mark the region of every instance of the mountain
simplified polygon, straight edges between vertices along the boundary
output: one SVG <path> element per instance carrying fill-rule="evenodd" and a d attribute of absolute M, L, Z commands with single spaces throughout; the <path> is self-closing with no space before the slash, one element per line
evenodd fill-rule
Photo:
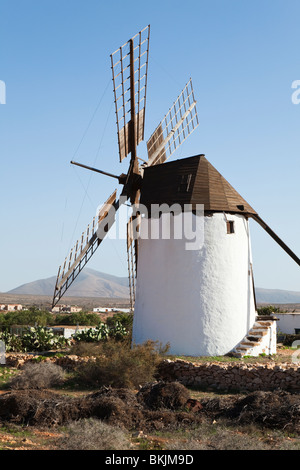
<path fill-rule="evenodd" d="M 300 292 L 294 291 L 289 291 L 277 289 L 270 289 L 256 288 L 256 294 L 257 302 L 260 303 L 273 304 L 277 304 L 300 303 Z"/>
<path fill-rule="evenodd" d="M 119 277 L 99 272 L 93 269 L 85 268 L 80 274 L 69 289 L 68 288 L 67 296 L 81 297 L 96 297 L 119 298 L 128 298 L 129 294 L 128 281 L 128 277 Z M 56 280 L 56 275 L 48 278 L 26 283 L 7 292 L 7 294 L 26 295 L 43 295 L 52 296 L 53 294 Z"/>
<path fill-rule="evenodd" d="M 128 281 L 128 277 L 119 277 L 96 271 L 96 270 L 85 268 L 77 278 L 67 292 L 67 296 L 80 297 L 95 297 L 122 298 L 124 299 L 129 297 Z M 300 292 L 272 289 L 256 288 L 256 295 L 257 303 L 275 304 L 300 303 Z M 52 296 L 56 280 L 56 276 L 38 280 L 24 284 L 9 291 L 5 294 L 41 295 Z"/>

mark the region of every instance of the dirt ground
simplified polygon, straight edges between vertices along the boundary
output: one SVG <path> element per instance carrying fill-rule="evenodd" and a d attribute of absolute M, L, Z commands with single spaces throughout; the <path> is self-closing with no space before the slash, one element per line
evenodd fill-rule
<path fill-rule="evenodd" d="M 0 449 L 48 449 L 55 448 L 54 442 L 59 438 L 61 427 L 71 422 L 87 418 L 98 418 L 111 425 L 120 427 L 132 432 L 137 432 L 141 435 L 153 435 L 158 432 L 165 433 L 187 430 L 206 423 L 222 422 L 242 426 L 254 426 L 263 429 L 281 430 L 300 437 L 300 395 L 284 391 L 266 392 L 255 392 L 244 395 L 224 395 L 193 398 L 191 392 L 177 382 L 157 382 L 143 387 L 139 392 L 126 389 L 114 389 L 106 386 L 95 392 L 75 397 L 48 390 L 20 390 L 4 392 L 0 397 Z"/>
<path fill-rule="evenodd" d="M 139 438 L 133 438 L 153 449 L 162 448 L 179 433 L 189 432 L 201 426 L 224 423 L 230 428 L 235 436 L 244 435 L 248 429 L 254 428 L 266 436 L 271 432 L 282 433 L 277 443 L 270 437 L 270 446 L 276 448 L 283 439 L 288 443 L 295 440 L 300 450 L 300 394 L 279 390 L 268 392 L 257 391 L 250 393 L 218 393 L 211 391 L 191 390 L 176 382 L 161 382 L 148 383 L 139 390 L 119 389 L 104 387 L 92 392 L 66 389 L 36 390 L 12 390 L 3 388 L 0 392 L 0 449 L 29 450 L 55 450 L 64 433 L 63 429 L 71 422 L 77 422 L 84 419 L 99 419 L 110 425 L 119 427 Z M 292 350 L 279 347 L 276 361 L 281 362 L 290 362 Z M 265 361 L 274 361 L 274 358 L 261 358 Z"/>

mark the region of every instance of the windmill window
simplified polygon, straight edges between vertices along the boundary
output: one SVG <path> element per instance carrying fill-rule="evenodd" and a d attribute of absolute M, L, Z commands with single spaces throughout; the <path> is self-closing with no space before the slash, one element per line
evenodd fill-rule
<path fill-rule="evenodd" d="M 192 176 L 192 174 L 184 174 L 186 175 L 181 175 L 178 188 L 178 192 L 188 192 L 190 188 Z"/>
<path fill-rule="evenodd" d="M 226 222 L 227 228 L 227 234 L 231 234 L 235 233 L 234 226 L 234 221 L 228 221 Z"/>

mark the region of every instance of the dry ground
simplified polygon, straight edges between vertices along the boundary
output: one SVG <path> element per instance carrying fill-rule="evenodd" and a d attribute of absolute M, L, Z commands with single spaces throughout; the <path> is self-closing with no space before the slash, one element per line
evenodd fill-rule
<path fill-rule="evenodd" d="M 58 303 L 58 305 L 63 304 L 72 305 L 76 305 L 83 308 L 83 309 L 90 310 L 97 307 L 128 308 L 129 306 L 129 300 L 127 299 L 110 298 L 92 297 L 71 297 L 65 296 L 62 301 Z M 52 304 L 52 297 L 50 296 L 24 295 L 26 294 L 20 295 L 12 294 L 0 293 L 0 304 L 20 304 L 26 307 L 35 306 L 42 308 L 50 308 Z"/>
<path fill-rule="evenodd" d="M 48 390 L 11 390 L 5 387 L 10 377 L 19 372 L 3 366 L 0 370 L 0 450 L 50 450 L 61 449 L 62 443 L 66 441 L 68 423 L 92 419 L 104 421 L 115 429 L 120 427 L 130 435 L 131 449 L 214 450 L 255 450 L 300 450 L 300 395 L 283 391 L 243 393 L 217 393 L 212 391 L 180 389 L 170 385 L 159 390 L 151 385 L 142 391 L 104 387 L 95 391 L 64 387 Z M 292 350 L 284 348 L 279 348 L 276 362 L 289 362 Z M 269 358 L 260 358 L 265 361 L 274 360 Z"/>

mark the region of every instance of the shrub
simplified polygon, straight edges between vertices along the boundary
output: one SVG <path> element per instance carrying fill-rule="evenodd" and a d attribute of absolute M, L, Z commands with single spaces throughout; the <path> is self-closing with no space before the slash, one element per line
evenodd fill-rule
<path fill-rule="evenodd" d="M 295 341 L 300 341 L 300 334 L 284 334 L 283 343 L 284 346 L 291 347 Z"/>
<path fill-rule="evenodd" d="M 65 374 L 61 366 L 59 366 L 50 362 L 42 362 L 38 363 L 27 363 L 20 374 L 12 378 L 9 384 L 12 389 L 42 389 L 51 387 L 62 384 L 65 378 Z"/>
<path fill-rule="evenodd" d="M 133 319 L 133 314 L 131 313 L 117 313 L 112 316 L 113 317 L 107 317 L 106 322 L 109 327 L 113 327 L 117 322 L 119 323 L 128 330 L 132 329 Z"/>
<path fill-rule="evenodd" d="M 36 351 L 46 351 L 46 350 L 63 348 L 70 345 L 70 340 L 65 338 L 62 336 L 55 335 L 52 331 L 40 326 L 36 327 L 31 327 L 27 328 L 22 336 L 12 334 L 5 330 L 5 331 L 0 332 L 0 338 L 5 344 L 5 348 L 6 352 Z"/>
<path fill-rule="evenodd" d="M 204 422 L 201 426 L 189 432 L 188 431 L 182 440 L 176 439 L 168 442 L 166 446 L 166 450 L 182 450 L 186 451 L 191 450 L 269 450 L 268 446 L 254 435 L 249 435 L 243 430 L 238 429 L 238 430 L 233 429 L 220 422 L 217 425 Z"/>
<path fill-rule="evenodd" d="M 185 386 L 178 382 L 166 382 L 162 381 L 157 383 L 149 383 L 140 389 L 137 395 L 138 400 L 152 410 L 167 409 L 175 410 L 178 409 L 183 409 L 186 405 L 187 401 L 190 397 L 190 394 L 188 390 Z"/>
<path fill-rule="evenodd" d="M 41 326 L 51 325 L 53 321 L 53 316 L 49 312 L 37 309 L 36 307 L 32 307 L 27 310 L 21 311 L 14 311 L 5 313 L 0 315 L 0 325 L 7 326 L 19 325 L 20 326 L 29 325 L 33 326 L 37 324 Z"/>
<path fill-rule="evenodd" d="M 95 342 L 91 342 L 77 341 L 71 345 L 69 352 L 70 355 L 74 355 L 82 357 L 91 357 L 98 356 L 102 350 L 102 348 L 101 343 Z"/>
<path fill-rule="evenodd" d="M 55 335 L 52 331 L 47 329 L 43 327 L 37 326 L 39 327 L 31 327 L 23 334 L 22 338 L 22 346 L 25 351 L 44 351 L 52 349 L 58 349 L 66 346 L 70 344 L 70 340 L 65 338 L 62 336 Z"/>
<path fill-rule="evenodd" d="M 72 338 L 76 341 L 82 341 L 87 343 L 92 342 L 97 342 L 108 338 L 109 334 L 109 329 L 105 323 L 102 323 L 95 328 L 92 328 L 88 329 L 75 333 Z"/>
<path fill-rule="evenodd" d="M 108 425 L 102 421 L 92 418 L 84 419 L 70 424 L 66 429 L 64 437 L 57 442 L 57 446 L 62 450 L 129 450 L 131 447 L 129 435 L 123 430 L 115 426 Z"/>
<path fill-rule="evenodd" d="M 99 317 L 98 315 L 94 313 L 78 312 L 73 312 L 75 313 L 58 314 L 55 316 L 54 323 L 57 325 L 71 325 L 76 326 L 74 325 L 87 326 L 95 326 L 99 324 L 100 322 Z"/>
<path fill-rule="evenodd" d="M 261 307 L 257 309 L 258 315 L 264 315 L 268 316 L 273 314 L 276 313 L 280 313 L 280 308 L 271 305 L 267 306 Z"/>
<path fill-rule="evenodd" d="M 7 331 L 2 331 L 4 332 L 0 332 L 0 340 L 4 342 L 5 344 L 5 351 L 8 352 L 18 352 L 22 351 L 23 346 L 22 345 L 22 340 L 19 336 L 12 334 Z"/>
<path fill-rule="evenodd" d="M 74 341 L 94 342 L 98 342 L 102 340 L 106 340 L 109 338 L 113 338 L 117 340 L 121 340 L 127 336 L 128 332 L 125 327 L 124 328 L 120 322 L 116 322 L 113 326 L 109 327 L 106 323 L 100 323 L 96 328 L 92 328 L 76 333 L 73 337 Z"/>
<path fill-rule="evenodd" d="M 111 339 L 105 342 L 98 343 L 96 360 L 90 360 L 83 366 L 79 366 L 77 370 L 78 379 L 87 384 L 98 387 L 103 385 L 115 387 L 120 387 L 137 388 L 142 385 L 153 380 L 159 363 L 161 362 L 161 357 L 158 350 L 157 342 L 148 341 L 141 345 L 136 345 L 131 348 L 127 343 L 115 341 Z"/>

